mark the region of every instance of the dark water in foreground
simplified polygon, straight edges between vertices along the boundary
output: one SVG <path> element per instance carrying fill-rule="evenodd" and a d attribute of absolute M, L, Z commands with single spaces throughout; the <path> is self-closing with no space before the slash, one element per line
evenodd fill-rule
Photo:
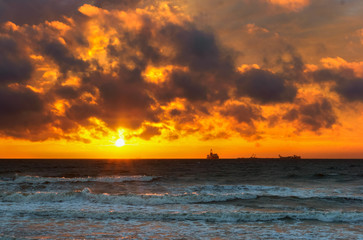
<path fill-rule="evenodd" d="M 110 239 L 114 238 L 139 239 L 309 239 L 363 239 L 363 160 L 304 160 L 292 161 L 275 159 L 201 160 L 52 160 L 0 160 L 0 239 L 37 239 L 41 238 L 62 239 Z"/>

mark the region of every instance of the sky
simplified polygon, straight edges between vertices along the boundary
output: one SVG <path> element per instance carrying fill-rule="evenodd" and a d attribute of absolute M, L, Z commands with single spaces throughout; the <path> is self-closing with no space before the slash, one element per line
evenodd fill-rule
<path fill-rule="evenodd" d="M 280 155 L 300 155 L 304 158 L 363 158 L 363 24 L 363 1 L 357 0 L 173 0 L 0 0 L 0 158 L 205 158 L 211 148 L 223 158 L 248 157 L 255 153 L 257 157 L 276 157 Z"/>

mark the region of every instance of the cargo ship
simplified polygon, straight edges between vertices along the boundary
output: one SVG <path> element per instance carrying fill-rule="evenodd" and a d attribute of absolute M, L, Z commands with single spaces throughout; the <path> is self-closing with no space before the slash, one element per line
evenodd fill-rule
<path fill-rule="evenodd" d="M 286 156 L 286 157 L 279 155 L 279 158 L 285 160 L 297 160 L 301 159 L 301 156 L 294 155 L 290 156 Z"/>

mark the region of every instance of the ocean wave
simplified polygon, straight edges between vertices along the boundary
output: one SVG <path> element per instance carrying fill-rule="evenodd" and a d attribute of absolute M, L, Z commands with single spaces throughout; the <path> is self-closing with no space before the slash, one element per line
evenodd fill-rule
<path fill-rule="evenodd" d="M 251 199 L 256 198 L 256 196 L 245 194 L 201 194 L 195 193 L 173 194 L 164 193 L 162 194 L 134 194 L 112 195 L 106 193 L 98 194 L 93 193 L 90 188 L 85 188 L 81 191 L 63 192 L 46 192 L 24 193 L 19 192 L 11 193 L 0 193 L 0 200 L 3 202 L 59 202 L 79 200 L 85 200 L 96 203 L 115 204 L 138 205 L 151 205 L 174 204 L 204 203 L 217 202 L 222 202 L 237 199 Z"/>
<path fill-rule="evenodd" d="M 83 209 L 82 211 L 77 210 L 37 211 L 31 213 L 37 216 L 61 218 L 78 218 L 101 219 L 99 220 L 108 219 L 136 220 L 149 221 L 155 220 L 158 221 L 195 221 L 218 222 L 230 222 L 234 223 L 239 222 L 264 222 L 284 220 L 295 220 L 300 221 L 313 220 L 323 222 L 342 222 L 355 223 L 363 221 L 363 212 L 327 211 L 282 211 L 274 212 L 252 211 L 229 211 L 225 209 L 215 209 L 211 211 L 200 210 L 188 211 L 169 210 L 157 211 L 154 209 L 128 210 L 129 211 L 88 211 Z M 26 214 L 26 212 L 21 213 Z"/>
<path fill-rule="evenodd" d="M 157 194 L 153 193 L 145 194 L 124 194 L 120 195 L 103 193 L 95 193 L 89 188 L 85 188 L 82 190 L 67 192 L 34 192 L 30 193 L 14 192 L 6 192 L 0 193 L 0 200 L 3 202 L 54 202 L 77 201 L 75 200 L 93 202 L 97 203 L 127 205 L 154 205 L 173 204 L 214 203 L 222 203 L 235 200 L 244 200 L 255 199 L 263 197 L 296 198 L 306 199 L 309 198 L 314 198 L 344 201 L 363 201 L 363 196 L 335 196 L 318 194 L 307 196 L 301 195 L 304 193 L 299 193 L 299 195 L 291 193 L 281 194 L 265 192 L 248 191 L 236 192 L 215 191 L 211 192 L 207 191 L 177 193 L 163 193 Z"/>
<path fill-rule="evenodd" d="M 197 192 L 201 194 L 211 194 L 215 193 L 230 194 L 236 194 L 241 193 L 252 196 L 261 197 L 288 197 L 304 199 L 317 198 L 325 199 L 329 199 L 356 200 L 363 201 L 363 194 L 346 194 L 347 189 L 343 189 L 313 188 L 297 188 L 277 186 L 253 185 L 200 185 L 198 186 L 192 186 L 185 189 L 187 193 L 193 192 Z M 352 189 L 348 189 L 350 193 L 353 192 Z"/>
<path fill-rule="evenodd" d="M 14 179 L 3 181 L 3 183 L 13 182 L 14 183 L 47 183 L 70 182 L 95 182 L 110 183 L 133 182 L 149 182 L 159 178 L 161 177 L 153 176 L 136 175 L 132 176 L 114 176 L 92 177 L 76 177 L 72 178 L 60 177 L 52 177 L 30 176 L 20 176 L 16 175 Z"/>

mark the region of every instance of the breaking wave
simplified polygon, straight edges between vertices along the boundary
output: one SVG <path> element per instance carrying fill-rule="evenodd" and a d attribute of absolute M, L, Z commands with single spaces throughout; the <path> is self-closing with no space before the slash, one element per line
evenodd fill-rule
<path fill-rule="evenodd" d="M 296 188 L 276 186 L 254 185 L 201 185 L 199 186 L 193 186 L 186 188 L 186 192 L 197 192 L 201 194 L 211 194 L 215 193 L 234 194 L 238 195 L 242 193 L 246 195 L 258 197 L 289 197 L 303 199 L 317 198 L 326 199 L 358 200 L 363 201 L 363 194 L 351 195 L 353 194 L 348 195 L 344 193 L 344 189 L 340 189 L 314 188 Z"/>
<path fill-rule="evenodd" d="M 195 221 L 218 222 L 263 222 L 283 220 L 296 220 L 300 221 L 309 220 L 314 220 L 324 222 L 343 222 L 354 223 L 363 221 L 363 213 L 359 212 L 327 211 L 286 211 L 272 212 L 250 211 L 227 211 L 229 210 L 203 211 L 159 211 L 142 209 L 141 211 L 89 211 L 68 210 L 54 211 L 39 211 L 32 213 L 37 216 L 48 217 L 75 218 L 104 219 L 140 220 L 147 221 L 157 220 L 155 221 Z"/>
<path fill-rule="evenodd" d="M 97 203 L 131 205 L 151 205 L 174 204 L 212 203 L 225 202 L 235 200 L 243 200 L 254 199 L 264 197 L 284 198 L 305 199 L 323 199 L 341 201 L 363 201 L 363 196 L 359 195 L 330 194 L 323 192 L 308 190 L 294 189 L 282 187 L 254 186 L 237 186 L 215 186 L 193 187 L 185 188 L 186 192 L 176 193 L 168 193 L 122 194 L 94 193 L 91 189 L 87 187 L 81 190 L 66 192 L 40 192 L 42 191 L 28 193 L 20 192 L 6 192 L 0 193 L 0 200 L 4 202 L 59 202 L 80 200 L 84 200 Z"/>
<path fill-rule="evenodd" d="M 245 194 L 201 194 L 195 193 L 173 194 L 163 193 L 165 194 L 135 194 L 111 195 L 106 193 L 98 194 L 93 193 L 89 188 L 86 188 L 81 191 L 63 192 L 46 192 L 24 193 L 19 192 L 13 193 L 0 193 L 0 199 L 4 202 L 59 202 L 81 200 L 87 200 L 92 202 L 110 204 L 144 205 L 178 204 L 198 203 L 221 202 L 237 199 L 251 199 L 256 198 L 256 196 Z"/>

